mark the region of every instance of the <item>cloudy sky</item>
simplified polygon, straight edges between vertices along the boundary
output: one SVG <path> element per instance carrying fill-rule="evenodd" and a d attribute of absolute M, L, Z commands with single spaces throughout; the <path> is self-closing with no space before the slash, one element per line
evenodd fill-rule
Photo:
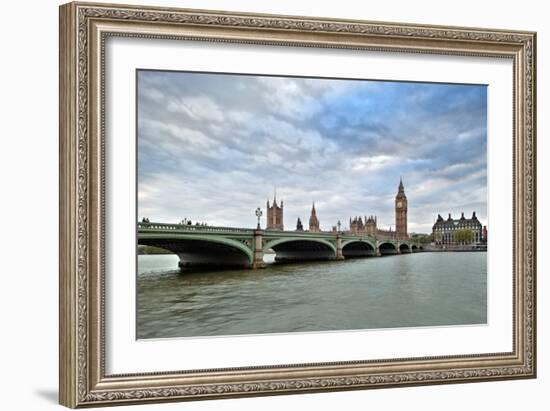
<path fill-rule="evenodd" d="M 463 210 L 468 218 L 475 209 L 482 223 L 486 224 L 487 180 L 486 159 L 487 141 L 486 86 L 349 80 L 318 79 L 155 71 L 139 70 L 138 75 L 138 216 L 157 222 L 177 222 L 185 217 L 211 225 L 252 227 L 256 225 L 255 209 L 259 206 L 265 211 L 261 222 L 264 227 L 266 200 L 272 200 L 275 186 L 278 200 L 284 200 L 284 223 L 286 229 L 294 229 L 299 216 L 306 225 L 314 200 L 322 229 L 330 229 L 339 220 L 347 228 L 350 216 L 376 214 L 380 228 L 394 227 L 394 198 L 402 175 L 409 204 L 409 232 L 430 232 L 437 214 L 459 216 Z"/>

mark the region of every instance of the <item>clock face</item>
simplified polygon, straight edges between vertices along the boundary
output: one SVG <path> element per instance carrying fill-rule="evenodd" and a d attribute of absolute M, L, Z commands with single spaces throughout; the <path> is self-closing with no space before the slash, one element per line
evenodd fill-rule
<path fill-rule="evenodd" d="M 400 208 L 403 206 L 403 203 L 400 201 L 397 202 L 397 207 Z"/>

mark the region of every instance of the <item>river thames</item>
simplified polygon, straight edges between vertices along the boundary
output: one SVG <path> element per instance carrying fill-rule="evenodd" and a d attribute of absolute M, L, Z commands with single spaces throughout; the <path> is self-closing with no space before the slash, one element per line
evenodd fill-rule
<path fill-rule="evenodd" d="M 430 326 L 486 324 L 487 318 L 487 254 L 483 252 L 426 252 L 393 256 L 290 264 L 268 264 L 268 268 L 257 270 L 248 269 L 205 272 L 188 272 L 180 275 L 177 265 L 178 257 L 174 255 L 139 255 L 137 282 L 137 338 L 154 338 L 210 336 L 343 330 Z"/>

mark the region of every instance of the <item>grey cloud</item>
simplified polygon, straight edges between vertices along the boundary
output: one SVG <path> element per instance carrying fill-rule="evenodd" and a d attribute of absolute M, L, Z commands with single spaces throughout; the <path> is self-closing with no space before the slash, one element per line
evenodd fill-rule
<path fill-rule="evenodd" d="M 252 226 L 255 220 L 253 210 L 271 196 L 275 185 L 278 189 L 278 197 L 285 200 L 285 225 L 292 229 L 298 216 L 306 221 L 314 199 L 322 227 L 328 229 L 340 219 L 346 225 L 348 216 L 378 214 L 380 223 L 386 226 L 393 225 L 393 199 L 400 175 L 404 175 L 409 201 L 409 223 L 417 230 L 430 231 L 434 214 L 475 207 L 482 220 L 486 215 L 486 119 L 484 94 L 474 87 L 387 83 L 376 82 L 217 75 L 147 71 L 139 73 L 138 138 L 138 191 L 140 216 L 146 215 L 153 220 L 176 221 L 184 217 L 219 225 Z"/>

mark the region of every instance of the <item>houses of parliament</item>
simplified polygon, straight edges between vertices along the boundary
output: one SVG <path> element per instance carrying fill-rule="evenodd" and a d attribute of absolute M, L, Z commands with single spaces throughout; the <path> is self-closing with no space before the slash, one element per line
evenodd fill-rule
<path fill-rule="evenodd" d="M 381 236 L 399 239 L 408 239 L 407 220 L 408 202 L 403 183 L 401 178 L 395 200 L 395 231 L 379 229 L 377 225 L 377 217 L 372 215 L 367 217 L 356 216 L 349 219 L 349 228 L 347 232 L 355 234 L 362 234 L 374 236 Z M 272 205 L 267 200 L 267 217 L 266 230 L 284 230 L 283 218 L 284 214 L 284 208 L 283 201 L 278 204 L 275 194 Z M 309 232 L 320 232 L 320 221 L 318 217 L 314 202 L 313 201 L 309 219 Z M 306 231 L 300 218 L 297 218 L 296 231 Z M 333 226 L 331 231 L 337 231 L 337 227 Z"/>

